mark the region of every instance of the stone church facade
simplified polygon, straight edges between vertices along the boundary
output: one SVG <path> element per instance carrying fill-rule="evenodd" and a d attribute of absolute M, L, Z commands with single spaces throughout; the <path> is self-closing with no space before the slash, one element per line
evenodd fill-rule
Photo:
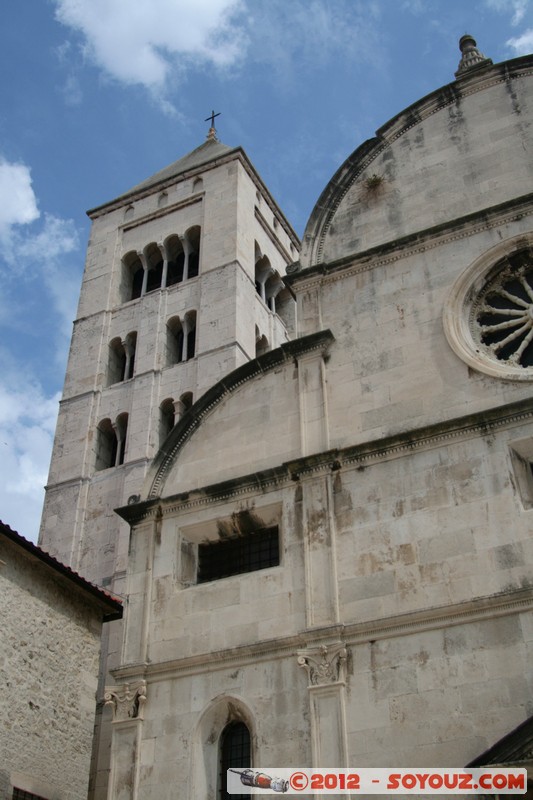
<path fill-rule="evenodd" d="M 243 151 L 220 144 L 212 130 L 205 144 L 125 195 L 91 212 L 94 221 L 52 462 L 40 541 L 85 575 L 128 597 L 124 624 L 111 637 L 99 761 L 101 769 L 91 796 L 118 800 L 223 797 L 223 770 L 237 745 L 248 766 L 462 766 L 474 760 L 533 714 L 531 703 L 533 444 L 533 212 L 532 175 L 533 56 L 493 65 L 466 35 L 456 79 L 401 112 L 351 155 L 326 186 L 309 220 L 298 259 L 299 242 Z"/>

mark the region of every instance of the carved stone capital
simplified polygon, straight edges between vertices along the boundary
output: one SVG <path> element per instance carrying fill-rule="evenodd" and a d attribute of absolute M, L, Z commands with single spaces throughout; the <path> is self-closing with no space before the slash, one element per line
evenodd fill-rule
<path fill-rule="evenodd" d="M 142 680 L 133 684 L 128 683 L 118 686 L 106 688 L 104 698 L 106 706 L 111 706 L 113 714 L 113 721 L 124 721 L 130 719 L 143 719 L 144 707 L 146 700 L 146 681 Z"/>
<path fill-rule="evenodd" d="M 344 643 L 338 643 L 327 646 L 323 645 L 315 649 L 302 651 L 298 652 L 298 664 L 307 670 L 310 686 L 319 686 L 345 682 L 347 651 Z"/>

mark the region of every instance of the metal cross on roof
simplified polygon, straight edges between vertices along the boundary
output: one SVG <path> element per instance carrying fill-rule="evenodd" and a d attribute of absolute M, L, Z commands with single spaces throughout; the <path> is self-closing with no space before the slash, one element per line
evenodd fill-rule
<path fill-rule="evenodd" d="M 211 128 L 214 128 L 214 119 L 222 113 L 220 112 L 215 113 L 213 109 L 210 117 L 206 118 L 205 121 L 211 121 Z"/>

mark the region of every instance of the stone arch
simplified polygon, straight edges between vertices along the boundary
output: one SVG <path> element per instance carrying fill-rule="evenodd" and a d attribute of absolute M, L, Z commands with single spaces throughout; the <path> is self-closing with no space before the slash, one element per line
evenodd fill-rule
<path fill-rule="evenodd" d="M 251 767 L 257 760 L 257 734 L 254 714 L 246 702 L 238 696 L 225 694 L 213 699 L 200 715 L 192 735 L 190 780 L 189 793 L 190 800 L 195 800 L 199 797 L 219 798 L 219 792 L 218 778 L 220 751 L 220 739 L 227 726 L 233 722 L 243 722 L 250 732 L 251 750 Z"/>

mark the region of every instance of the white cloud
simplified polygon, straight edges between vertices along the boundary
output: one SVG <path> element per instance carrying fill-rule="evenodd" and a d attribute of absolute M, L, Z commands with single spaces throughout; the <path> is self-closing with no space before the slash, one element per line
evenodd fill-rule
<path fill-rule="evenodd" d="M 26 359 L 14 359 L 5 349 L 10 345 L 9 334 L 24 335 L 33 330 L 36 336 L 47 335 L 44 326 L 51 308 L 53 318 L 59 322 L 49 333 L 58 358 L 64 362 L 79 285 L 79 273 L 71 269 L 70 256 L 78 246 L 78 236 L 73 222 L 45 213 L 41 218 L 32 184 L 30 170 L 26 165 L 0 159 L 0 275 L 2 282 L 2 304 L 0 308 L 4 346 L 0 351 L 0 518 L 23 535 L 34 540 L 37 536 L 57 412 L 58 395 L 48 396 L 28 365 L 35 354 L 29 353 Z M 38 302 L 39 313 L 33 329 L 27 314 L 33 303 Z M 24 282 L 23 307 L 18 299 Z M 48 366 L 43 363 L 43 374 Z"/>
<path fill-rule="evenodd" d="M 531 53 L 533 50 L 533 29 L 531 28 L 524 32 L 521 36 L 509 39 L 506 43 L 508 46 L 514 49 L 517 56 Z"/>
<path fill-rule="evenodd" d="M 0 239 L 5 241 L 10 235 L 12 226 L 26 224 L 34 221 L 40 216 L 35 195 L 32 188 L 30 169 L 25 164 L 10 163 L 0 158 Z"/>
<path fill-rule="evenodd" d="M 529 0 L 486 0 L 487 6 L 497 11 L 512 14 L 511 25 L 517 25 L 522 21 L 528 8 Z"/>
<path fill-rule="evenodd" d="M 2 382 L 0 393 L 0 518 L 28 539 L 36 541 L 37 537 L 47 475 L 58 406 L 59 396 L 47 397 L 37 382 L 19 373 L 18 369 L 6 369 L 3 358 Z"/>
<path fill-rule="evenodd" d="M 85 54 L 109 75 L 123 83 L 144 85 L 158 97 L 163 96 L 171 75 L 176 76 L 193 63 L 211 64 L 219 68 L 228 67 L 239 59 L 246 45 L 246 38 L 242 25 L 234 23 L 236 15 L 241 15 L 243 7 L 240 0 L 124 0 L 55 0 L 57 18 L 61 23 L 82 33 L 85 45 Z"/>
<path fill-rule="evenodd" d="M 41 217 L 32 185 L 30 167 L 19 163 L 10 163 L 0 158 L 0 272 L 3 282 L 3 302 L 0 315 L 4 321 L 8 321 L 10 306 L 10 282 L 16 284 L 22 280 L 27 284 L 34 283 L 47 290 L 62 323 L 61 328 L 65 338 L 69 337 L 79 288 L 79 272 L 71 269 L 71 264 L 64 259 L 79 248 L 78 233 L 72 220 L 66 220 L 47 213 Z M 16 315 L 18 309 L 11 307 L 12 316 Z M 62 356 L 65 345 L 64 341 L 61 346 Z M 39 229 L 34 225 L 39 220 Z"/>
<path fill-rule="evenodd" d="M 280 89 L 290 84 L 292 73 L 301 68 L 324 62 L 340 54 L 351 61 L 376 61 L 376 47 L 380 44 L 375 24 L 381 13 L 380 4 L 374 0 L 276 0 L 132 0 L 55 0 L 57 19 L 70 29 L 78 31 L 83 37 L 85 57 L 114 79 L 126 84 L 139 84 L 147 88 L 166 113 L 177 113 L 169 100 L 170 90 L 193 69 L 209 67 L 219 70 L 240 66 L 247 60 L 269 65 L 282 79 Z M 64 62 L 73 57 L 72 41 L 58 50 L 58 57 Z M 79 100 L 79 93 L 74 92 L 74 100 Z"/>

